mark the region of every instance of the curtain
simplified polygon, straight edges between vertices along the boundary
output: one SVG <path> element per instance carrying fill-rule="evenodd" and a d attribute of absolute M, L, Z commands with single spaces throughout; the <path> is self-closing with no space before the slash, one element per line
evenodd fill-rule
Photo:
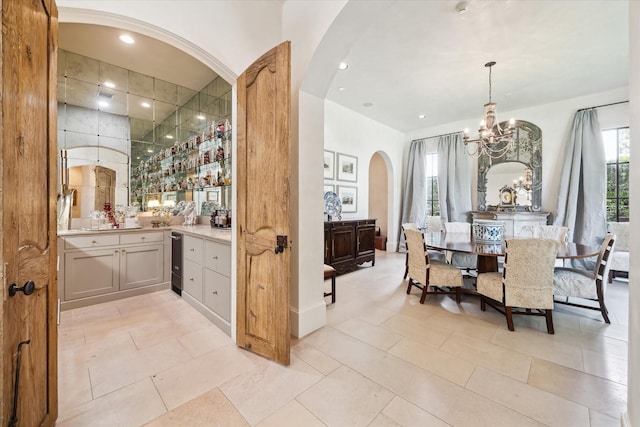
<path fill-rule="evenodd" d="M 570 241 L 578 243 L 595 246 L 600 246 L 606 234 L 606 165 L 604 147 L 597 112 L 594 108 L 576 111 L 570 132 L 566 143 L 561 175 L 556 216 L 554 220 L 554 225 L 562 225 L 569 228 Z M 575 267 L 587 267 L 584 263 Z"/>
<path fill-rule="evenodd" d="M 419 226 L 423 226 L 426 218 L 426 168 L 425 159 L 427 154 L 426 149 L 425 139 L 413 140 L 410 146 L 405 179 L 405 185 L 402 202 L 399 247 L 399 251 L 406 251 L 406 245 L 401 227 L 405 223 L 415 223 Z"/>
<path fill-rule="evenodd" d="M 471 165 L 470 158 L 465 152 L 464 145 L 461 133 L 440 136 L 438 143 L 438 177 L 439 199 L 441 216 L 444 222 L 468 222 L 468 214 L 472 210 L 470 173 Z"/>

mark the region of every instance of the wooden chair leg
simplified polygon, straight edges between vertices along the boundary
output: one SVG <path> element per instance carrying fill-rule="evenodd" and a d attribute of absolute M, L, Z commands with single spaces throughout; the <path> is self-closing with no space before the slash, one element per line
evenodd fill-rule
<path fill-rule="evenodd" d="M 480 304 L 481 311 L 486 311 L 486 305 L 485 298 L 482 294 Z"/>
<path fill-rule="evenodd" d="M 545 314 L 547 329 L 548 334 L 554 334 L 553 320 L 552 315 L 552 310 L 550 309 L 545 309 Z"/>
<path fill-rule="evenodd" d="M 604 296 L 602 290 L 602 285 L 599 283 L 597 283 L 596 286 L 597 293 L 600 310 L 602 314 L 604 321 L 608 324 L 610 324 L 610 320 L 608 316 L 608 311 L 605 304 L 604 300 Z"/>
<path fill-rule="evenodd" d="M 508 329 L 511 331 L 514 331 L 514 326 L 513 322 L 512 309 L 510 306 L 505 306 L 505 314 L 506 316 Z"/>
<path fill-rule="evenodd" d="M 409 255 L 407 251 L 406 255 L 405 270 L 405 271 L 403 279 L 404 281 L 407 277 L 408 273 L 408 257 Z"/>
<path fill-rule="evenodd" d="M 608 283 L 611 284 L 613 280 L 614 276 L 614 270 L 609 270 Z"/>
<path fill-rule="evenodd" d="M 461 303 L 461 287 L 456 287 L 456 303 L 459 304 Z"/>
<path fill-rule="evenodd" d="M 420 300 L 420 304 L 424 304 L 424 302 L 426 298 L 427 293 L 429 285 L 424 284 L 423 287 L 421 296 Z"/>
<path fill-rule="evenodd" d="M 413 283 L 412 283 L 413 281 L 410 277 L 409 279 L 408 284 L 406 292 L 406 294 L 410 294 L 411 288 Z"/>
<path fill-rule="evenodd" d="M 335 303 L 336 299 L 336 278 L 335 274 L 334 274 L 331 279 L 331 287 L 332 291 L 331 298 L 332 304 Z"/>

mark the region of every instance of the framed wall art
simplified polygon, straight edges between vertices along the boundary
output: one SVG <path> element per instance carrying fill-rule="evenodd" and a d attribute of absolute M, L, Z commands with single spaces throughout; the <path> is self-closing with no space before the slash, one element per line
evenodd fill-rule
<path fill-rule="evenodd" d="M 330 191 L 331 192 L 335 192 L 335 185 L 329 184 L 324 184 L 324 187 L 323 194 Z"/>
<path fill-rule="evenodd" d="M 337 179 L 341 181 L 357 182 L 357 157 L 344 154 L 340 153 L 337 153 Z"/>
<path fill-rule="evenodd" d="M 335 152 L 327 150 L 324 150 L 324 179 L 328 179 L 330 180 L 335 179 Z"/>
<path fill-rule="evenodd" d="M 353 186 L 337 186 L 337 194 L 341 201 L 342 205 L 342 213 L 352 213 L 357 212 L 357 187 Z"/>

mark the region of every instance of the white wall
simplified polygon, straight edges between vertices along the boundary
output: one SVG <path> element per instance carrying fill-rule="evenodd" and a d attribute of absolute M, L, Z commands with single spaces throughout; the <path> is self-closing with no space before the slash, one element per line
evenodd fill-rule
<path fill-rule="evenodd" d="M 542 198 L 542 210 L 555 213 L 557 205 L 558 185 L 564 153 L 565 142 L 576 110 L 619 101 L 627 101 L 629 97 L 628 87 L 615 90 L 566 100 L 560 102 L 500 113 L 499 120 L 506 120 L 513 116 L 516 120 L 525 120 L 535 124 L 541 128 L 543 145 L 542 154 L 543 159 L 542 172 L 543 185 Z M 468 119 L 407 133 L 405 140 L 405 157 L 411 140 L 448 133 L 459 132 L 466 128 L 472 128 L 474 123 L 478 122 L 481 115 L 481 105 L 478 109 L 478 117 Z M 618 126 L 627 126 L 629 122 L 629 104 L 625 103 L 616 106 L 600 108 L 598 113 L 602 130 Z M 472 188 L 477 188 L 477 167 L 475 161 L 472 167 Z M 472 191 L 473 208 L 477 207 L 477 193 Z"/>
<path fill-rule="evenodd" d="M 357 213 L 343 213 L 342 219 L 361 219 L 369 217 L 369 175 L 368 166 L 373 155 L 378 151 L 385 153 L 391 161 L 392 168 L 389 172 L 392 184 L 388 187 L 388 191 L 393 193 L 393 214 L 389 217 L 388 244 L 389 251 L 397 245 L 400 202 L 400 184 L 402 180 L 403 161 L 402 154 L 404 134 L 330 101 L 325 101 L 324 145 L 325 149 L 357 157 L 358 161 L 357 182 L 355 183 L 332 180 L 324 181 L 327 183 L 339 185 L 357 186 L 358 190 Z"/>

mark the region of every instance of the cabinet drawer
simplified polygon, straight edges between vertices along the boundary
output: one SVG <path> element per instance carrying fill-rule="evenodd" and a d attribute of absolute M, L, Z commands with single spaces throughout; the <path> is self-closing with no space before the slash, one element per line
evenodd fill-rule
<path fill-rule="evenodd" d="M 103 235 L 80 236 L 66 237 L 64 238 L 65 244 L 65 249 L 88 248 L 96 248 L 106 246 L 119 245 L 119 234 L 105 234 Z"/>
<path fill-rule="evenodd" d="M 230 322 L 230 311 L 231 307 L 230 296 L 230 279 L 216 272 L 205 268 L 204 297 L 204 305 L 213 311 L 225 320 Z"/>
<path fill-rule="evenodd" d="M 137 232 L 135 233 L 124 233 L 120 235 L 120 244 L 150 243 L 163 242 L 163 232 Z"/>
<path fill-rule="evenodd" d="M 227 245 L 207 240 L 205 242 L 205 257 L 204 266 L 223 275 L 223 276 L 230 277 L 231 267 L 231 250 L 230 245 Z"/>
<path fill-rule="evenodd" d="M 203 289 L 202 278 L 203 274 L 203 270 L 200 265 L 186 259 L 184 262 L 183 288 L 183 292 L 186 292 L 198 301 L 202 303 Z"/>
<path fill-rule="evenodd" d="M 199 264 L 202 264 L 203 256 L 203 239 L 194 237 L 193 236 L 185 235 L 184 237 L 183 250 L 184 258 L 192 261 Z"/>

